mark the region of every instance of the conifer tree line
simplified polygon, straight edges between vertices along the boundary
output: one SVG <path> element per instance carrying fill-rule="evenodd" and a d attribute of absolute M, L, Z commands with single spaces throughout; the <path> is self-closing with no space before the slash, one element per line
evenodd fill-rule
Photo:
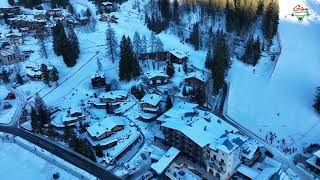
<path fill-rule="evenodd" d="M 53 29 L 53 49 L 55 53 L 58 57 L 62 55 L 64 61 L 67 66 L 67 67 L 71 67 L 75 66 L 80 52 L 79 44 L 77 36 L 74 30 L 70 25 L 66 28 L 65 28 L 62 22 L 58 22 L 54 28 Z"/>
<path fill-rule="evenodd" d="M 259 38 L 256 39 L 256 40 L 251 36 L 248 41 L 246 45 L 245 52 L 241 59 L 244 62 L 248 64 L 250 64 L 254 66 L 257 64 L 259 59 L 260 59 L 261 53 L 261 46 Z"/>
<path fill-rule="evenodd" d="M 120 44 L 120 53 L 119 72 L 119 79 L 121 80 L 130 81 L 131 79 L 136 78 L 141 75 L 140 74 L 141 72 L 138 60 L 134 52 L 130 37 L 123 36 L 121 41 Z"/>
<path fill-rule="evenodd" d="M 210 68 L 212 76 L 214 83 L 213 82 L 214 86 L 213 88 L 214 90 L 214 94 L 218 94 L 220 89 L 223 87 L 225 78 L 231 65 L 230 56 L 230 51 L 227 43 L 226 43 L 224 31 L 220 30 L 216 33 L 216 42 L 212 48 L 213 49 L 208 49 L 208 51 L 206 57 L 205 65 L 209 70 Z"/>
<path fill-rule="evenodd" d="M 213 22 L 225 18 L 225 28 L 227 32 L 236 32 L 237 35 L 248 36 L 253 24 L 257 22 L 260 26 L 265 39 L 270 43 L 277 30 L 279 15 L 279 7 L 278 0 L 183 0 L 179 1 L 175 0 L 170 2 L 169 0 L 151 0 L 150 4 L 149 14 L 145 15 L 145 21 L 148 28 L 158 34 L 169 27 L 170 22 L 174 24 L 191 30 L 190 37 L 186 40 L 193 45 L 197 50 L 203 46 L 207 42 L 201 42 L 203 38 L 204 40 L 208 38 L 207 24 L 207 20 L 213 20 Z M 196 16 L 189 13 L 194 13 L 200 17 L 199 21 L 190 26 L 190 22 L 184 22 L 187 16 Z M 202 26 L 204 30 L 200 30 Z M 205 37 L 201 37 L 201 35 L 205 35 Z M 180 20 L 184 19 L 184 21 Z"/>
<path fill-rule="evenodd" d="M 18 5 L 20 5 L 26 8 L 30 8 L 31 9 L 36 7 L 40 5 L 45 1 L 43 0 L 16 0 L 18 1 L 12 0 L 8 0 L 8 3 L 13 6 L 17 4 Z M 56 8 L 60 7 L 65 8 L 69 5 L 69 0 L 51 0 L 50 2 L 51 8 Z"/>

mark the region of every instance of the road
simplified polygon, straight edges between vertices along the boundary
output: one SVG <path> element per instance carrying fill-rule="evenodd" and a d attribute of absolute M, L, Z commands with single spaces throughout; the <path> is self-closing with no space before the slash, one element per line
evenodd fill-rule
<path fill-rule="evenodd" d="M 215 115 L 227 122 L 238 129 L 247 136 L 255 140 L 261 144 L 274 155 L 274 159 L 278 160 L 279 161 L 283 164 L 282 167 L 285 170 L 290 167 L 300 178 L 305 179 L 310 179 L 310 176 L 293 164 L 293 162 L 289 159 L 281 152 L 271 144 L 249 130 L 227 115 L 226 110 L 227 112 L 227 105 L 229 90 L 229 86 L 226 82 L 223 88 L 223 92 L 221 102 L 217 109 L 213 112 Z"/>
<path fill-rule="evenodd" d="M 107 180 L 112 179 L 116 180 L 120 179 L 120 178 L 114 175 L 96 163 L 93 162 L 87 158 L 75 152 L 66 149 L 50 141 L 49 140 L 33 134 L 25 130 L 19 128 L 13 127 L 4 126 L 0 126 L 0 131 L 15 135 L 20 137 L 44 149 L 53 154 L 82 169 L 99 178 L 100 179 Z"/>

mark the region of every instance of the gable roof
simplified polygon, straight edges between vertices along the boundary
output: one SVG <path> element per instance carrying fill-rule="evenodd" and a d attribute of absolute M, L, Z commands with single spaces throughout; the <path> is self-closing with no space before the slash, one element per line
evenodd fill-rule
<path fill-rule="evenodd" d="M 155 106 L 162 100 L 162 96 L 161 96 L 157 94 L 149 94 L 145 95 L 141 100 L 141 103 L 145 103 L 149 104 L 153 106 Z"/>
<path fill-rule="evenodd" d="M 115 99 L 125 97 L 129 96 L 128 95 L 128 91 L 126 90 L 114 90 L 116 91 L 112 91 L 101 93 L 99 96 L 99 98 L 108 99 Z"/>
<path fill-rule="evenodd" d="M 151 72 L 146 72 L 145 75 L 148 79 L 151 79 L 155 77 L 160 77 L 158 76 L 163 77 L 167 77 L 168 78 L 169 77 L 165 72 L 161 71 L 149 71 Z"/>
<path fill-rule="evenodd" d="M 125 118 L 120 116 L 111 116 L 102 120 L 91 125 L 87 128 L 87 132 L 93 137 L 95 137 L 100 136 L 106 132 L 110 132 L 112 129 L 113 128 L 119 125 L 125 125 Z"/>

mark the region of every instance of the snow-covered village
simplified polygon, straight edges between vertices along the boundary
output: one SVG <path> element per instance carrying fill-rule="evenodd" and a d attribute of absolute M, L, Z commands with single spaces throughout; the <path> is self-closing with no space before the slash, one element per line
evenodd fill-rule
<path fill-rule="evenodd" d="M 59 179 L 64 180 L 87 179 L 115 180 L 119 179 L 146 180 L 295 180 L 320 179 L 320 51 L 320 0 L 0 0 L 0 180 L 48 180 Z"/>

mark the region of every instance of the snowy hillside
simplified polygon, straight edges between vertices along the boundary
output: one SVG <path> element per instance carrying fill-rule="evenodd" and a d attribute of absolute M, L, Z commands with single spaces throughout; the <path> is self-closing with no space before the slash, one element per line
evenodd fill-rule
<path fill-rule="evenodd" d="M 1 165 L 1 169 L 0 173 L 1 179 L 21 179 L 30 180 L 35 178 L 44 180 L 48 180 L 52 179 L 52 175 L 55 173 L 59 173 L 61 179 L 70 180 L 77 178 L 54 165 L 51 164 L 37 156 L 15 144 L 6 143 L 0 142 L 1 153 L 0 158 L 1 158 L 0 165 Z"/>
<path fill-rule="evenodd" d="M 320 36 L 319 37 L 320 27 L 319 10 L 320 4 L 320 0 L 309 0 L 305 2 L 301 0 L 280 0 L 280 18 L 279 33 L 282 44 L 282 53 L 271 78 L 269 79 L 268 75 L 270 71 L 264 61 L 257 65 L 255 72 L 252 67 L 249 67 L 235 60 L 230 75 L 230 89 L 228 103 L 228 114 L 238 122 L 264 138 L 271 131 L 276 133 L 278 140 L 285 138 L 288 143 L 295 147 L 301 147 L 306 144 L 319 142 L 320 138 L 319 134 L 320 128 L 320 119 L 319 115 L 315 113 L 312 107 L 316 87 L 320 85 L 320 78 L 319 74 L 320 60 L 319 46 Z M 311 16 L 304 19 L 303 23 L 299 23 L 296 17 L 291 17 L 292 9 L 298 4 L 311 9 Z"/>

